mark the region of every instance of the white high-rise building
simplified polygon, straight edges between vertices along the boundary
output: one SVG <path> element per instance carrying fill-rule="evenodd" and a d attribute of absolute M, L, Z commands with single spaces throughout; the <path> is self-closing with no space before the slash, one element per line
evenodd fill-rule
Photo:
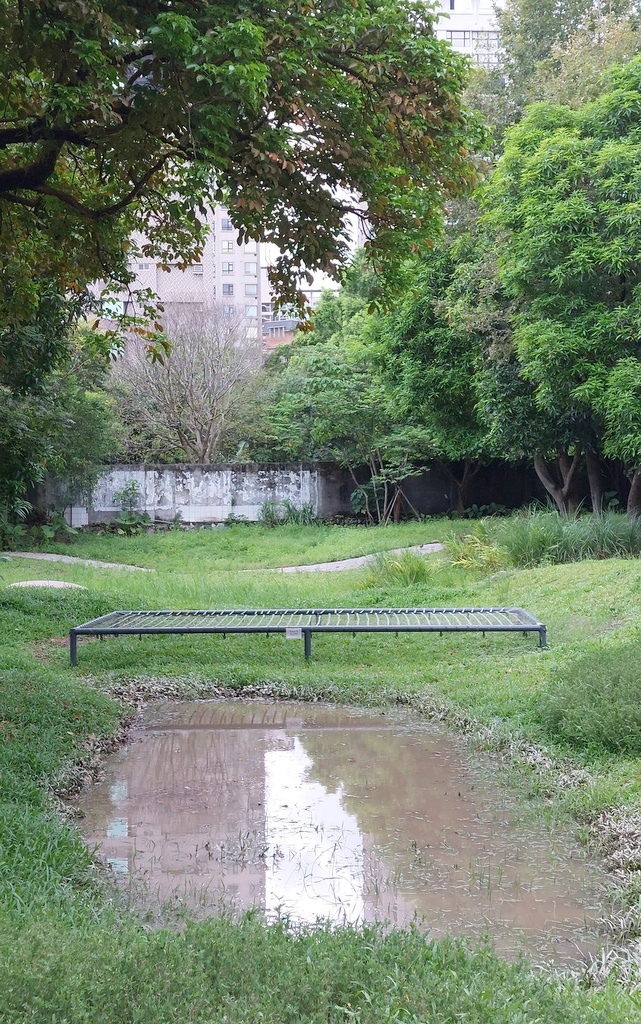
<path fill-rule="evenodd" d="M 264 346 L 267 350 L 292 339 L 298 322 L 291 312 L 276 310 L 268 275 L 269 266 L 275 257 L 275 246 L 262 244 L 252 240 L 239 245 L 237 232 L 225 207 L 217 206 L 209 211 L 207 219 L 209 228 L 199 262 L 181 269 L 177 265 L 167 267 L 151 258 L 140 256 L 131 264 L 135 277 L 128 292 L 109 302 L 112 307 L 115 300 L 125 312 L 134 313 L 137 305 L 135 295 L 138 290 L 148 290 L 157 296 L 165 312 L 187 311 L 205 314 L 214 305 L 226 315 L 242 318 L 249 332 L 262 335 Z M 337 283 L 317 274 L 313 285 L 301 288 L 309 305 L 314 306 L 326 288 L 338 290 Z M 145 244 L 143 236 L 134 236 L 139 249 Z"/>
<path fill-rule="evenodd" d="M 264 300 L 265 279 L 261 271 L 262 256 L 260 244 L 254 241 L 238 244 L 237 233 L 224 207 L 216 206 L 208 215 L 209 232 L 206 237 L 200 261 L 182 269 L 177 266 L 164 267 L 152 259 L 141 256 L 133 264 L 135 279 L 131 287 L 131 296 L 138 289 L 148 289 L 157 296 L 166 311 L 187 310 L 203 313 L 214 304 L 230 316 L 242 316 L 247 327 L 258 333 L 261 321 L 261 307 Z M 133 301 L 124 295 L 123 302 Z"/>
<path fill-rule="evenodd" d="M 442 12 L 436 31 L 437 37 L 448 41 L 453 49 L 469 57 L 478 64 L 490 67 L 498 63 L 499 35 L 493 0 L 439 0 Z"/>

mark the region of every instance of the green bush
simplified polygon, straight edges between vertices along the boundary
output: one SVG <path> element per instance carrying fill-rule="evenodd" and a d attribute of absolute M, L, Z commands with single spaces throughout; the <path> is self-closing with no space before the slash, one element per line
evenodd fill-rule
<path fill-rule="evenodd" d="M 622 754 L 641 755 L 641 640 L 613 649 L 595 649 L 568 663 L 561 673 L 554 678 L 549 689 L 538 697 L 536 709 L 538 719 L 551 738 L 563 741 L 578 749 L 592 749 Z"/>
<path fill-rule="evenodd" d="M 494 572 L 505 567 L 506 561 L 506 552 L 486 537 L 480 536 L 476 533 L 463 534 L 453 534 L 446 542 L 446 546 L 452 565 L 474 570 Z"/>
<path fill-rule="evenodd" d="M 406 551 L 397 553 L 380 554 L 375 557 L 370 566 L 365 583 L 366 587 L 404 587 L 431 582 L 439 566 L 414 552 Z"/>
<path fill-rule="evenodd" d="M 264 526 L 273 527 L 287 525 L 299 525 L 306 526 L 319 524 L 319 520 L 313 502 L 304 503 L 299 507 L 295 506 L 290 500 L 286 499 L 281 502 L 269 499 L 262 504 L 259 515 L 259 520 Z"/>

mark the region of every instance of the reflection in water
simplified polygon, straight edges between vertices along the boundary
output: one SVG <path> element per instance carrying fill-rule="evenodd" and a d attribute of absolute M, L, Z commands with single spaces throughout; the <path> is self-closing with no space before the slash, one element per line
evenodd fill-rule
<path fill-rule="evenodd" d="M 270 918 L 279 915 L 311 924 L 320 918 L 338 923 L 383 920 L 402 926 L 415 919 L 434 936 L 461 934 L 480 938 L 487 930 L 496 946 L 507 954 L 527 948 L 544 958 L 571 959 L 594 947 L 584 921 L 596 918 L 597 874 L 566 841 L 556 849 L 550 836 L 523 825 L 508 794 L 488 781 L 481 767 L 469 765 L 459 745 L 436 728 L 401 717 L 309 705 L 219 702 L 157 705 L 126 749 L 112 759 L 106 779 L 81 798 L 87 842 L 98 845 L 102 858 L 117 876 L 144 880 L 147 902 L 159 904 L 179 895 L 194 909 L 261 907 Z"/>
<path fill-rule="evenodd" d="M 366 918 L 363 883 L 363 839 L 356 814 L 349 813 L 344 807 L 342 787 L 331 793 L 321 783 L 310 781 L 311 759 L 306 753 L 299 737 L 295 737 L 291 749 L 265 751 L 266 839 L 273 854 L 267 865 L 266 877 L 265 910 L 311 923 L 320 917 L 341 922 L 356 923 Z"/>

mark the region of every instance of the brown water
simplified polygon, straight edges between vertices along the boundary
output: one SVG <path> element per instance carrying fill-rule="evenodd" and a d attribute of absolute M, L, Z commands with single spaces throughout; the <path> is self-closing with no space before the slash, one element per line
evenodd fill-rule
<path fill-rule="evenodd" d="M 311 924 L 321 918 L 337 923 L 382 920 L 403 926 L 415 919 L 434 936 L 457 935 L 480 938 L 487 932 L 498 949 L 508 955 L 527 949 L 541 960 L 569 961 L 595 949 L 594 924 L 599 913 L 599 875 L 567 836 L 556 837 L 540 826 L 523 821 L 513 797 L 491 779 L 491 766 L 471 761 L 465 747 L 435 727 L 401 716 L 306 704 L 215 702 L 189 702 L 153 706 L 128 746 L 110 760 L 106 779 L 80 798 L 86 840 L 122 880 L 128 878 L 150 907 L 181 897 L 193 910 L 260 907 L 271 920 L 279 915 Z"/>

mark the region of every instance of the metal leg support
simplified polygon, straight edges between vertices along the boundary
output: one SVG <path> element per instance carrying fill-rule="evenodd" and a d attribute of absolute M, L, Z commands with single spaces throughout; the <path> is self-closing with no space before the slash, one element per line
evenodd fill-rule
<path fill-rule="evenodd" d="M 75 631 L 71 629 L 69 636 L 69 640 L 70 662 L 72 667 L 77 667 L 77 635 Z"/>
<path fill-rule="evenodd" d="M 546 627 L 542 625 L 539 630 L 539 645 L 541 649 L 546 648 L 547 646 L 547 640 Z"/>
<path fill-rule="evenodd" d="M 305 659 L 309 660 L 311 656 L 311 637 L 312 635 L 311 630 L 306 629 L 303 630 L 304 642 L 304 647 Z"/>

